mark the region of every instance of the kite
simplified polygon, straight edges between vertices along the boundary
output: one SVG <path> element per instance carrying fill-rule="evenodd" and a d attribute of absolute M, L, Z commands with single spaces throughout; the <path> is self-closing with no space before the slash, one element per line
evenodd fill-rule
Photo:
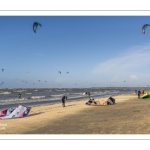
<path fill-rule="evenodd" d="M 4 70 L 5 69 L 2 69 L 2 73 Z"/>
<path fill-rule="evenodd" d="M 69 74 L 69 72 L 65 72 L 68 74 Z"/>
<path fill-rule="evenodd" d="M 61 71 L 59 71 L 57 72 L 61 74 Z"/>
<path fill-rule="evenodd" d="M 4 83 L 3 81 L 0 85 L 4 84 Z"/>
<path fill-rule="evenodd" d="M 24 105 L 19 105 L 15 108 L 11 108 L 5 109 L 0 111 L 0 119 L 6 119 L 17 118 L 21 118 L 26 117 L 29 113 L 31 109 L 31 107 L 23 106 Z"/>
<path fill-rule="evenodd" d="M 145 34 L 145 29 L 146 31 L 147 26 L 150 26 L 150 24 L 147 24 L 143 25 L 142 29 L 142 33 Z"/>
<path fill-rule="evenodd" d="M 36 22 L 34 22 L 33 26 L 33 30 L 36 34 L 37 27 L 39 26 L 43 27 L 42 26 L 40 23 Z"/>

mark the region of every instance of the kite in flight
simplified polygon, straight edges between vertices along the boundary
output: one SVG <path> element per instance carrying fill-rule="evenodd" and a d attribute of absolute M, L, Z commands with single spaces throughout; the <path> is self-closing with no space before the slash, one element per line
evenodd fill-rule
<path fill-rule="evenodd" d="M 150 24 L 147 24 L 143 25 L 142 29 L 142 33 L 145 34 L 145 29 L 146 31 L 147 26 L 150 26 Z"/>
<path fill-rule="evenodd" d="M 69 74 L 69 72 L 65 72 L 68 74 Z"/>
<path fill-rule="evenodd" d="M 43 27 L 42 26 L 40 23 L 36 22 L 34 22 L 33 26 L 33 30 L 36 34 L 37 27 L 39 26 Z"/>
<path fill-rule="evenodd" d="M 4 83 L 3 81 L 0 85 L 3 85 Z"/>
<path fill-rule="evenodd" d="M 57 72 L 61 74 L 61 71 L 59 71 Z"/>
<path fill-rule="evenodd" d="M 2 73 L 4 70 L 5 69 L 2 69 Z"/>

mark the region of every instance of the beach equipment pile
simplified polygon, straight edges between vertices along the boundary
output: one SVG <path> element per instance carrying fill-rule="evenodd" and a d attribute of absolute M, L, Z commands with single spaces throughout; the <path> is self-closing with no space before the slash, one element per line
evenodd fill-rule
<path fill-rule="evenodd" d="M 15 108 L 11 108 L 5 109 L 0 111 L 0 119 L 4 119 L 19 118 L 26 117 L 29 113 L 31 109 L 31 107 L 23 106 L 24 105 L 19 105 Z"/>
<path fill-rule="evenodd" d="M 142 99 L 150 98 L 150 91 L 146 93 L 142 96 Z"/>
<path fill-rule="evenodd" d="M 102 106 L 111 105 L 115 104 L 115 99 L 113 97 L 109 97 L 108 100 L 107 100 L 103 103 L 102 104 L 98 101 L 95 101 L 94 98 L 91 98 L 87 103 L 86 101 L 86 105 L 97 106 Z"/>

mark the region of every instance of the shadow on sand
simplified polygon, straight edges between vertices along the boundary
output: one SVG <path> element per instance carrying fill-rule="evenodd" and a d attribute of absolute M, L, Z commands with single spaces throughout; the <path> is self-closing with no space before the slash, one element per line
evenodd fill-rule
<path fill-rule="evenodd" d="M 40 112 L 38 113 L 31 114 L 27 116 L 25 117 L 29 117 L 41 114 L 46 113 L 44 112 Z"/>

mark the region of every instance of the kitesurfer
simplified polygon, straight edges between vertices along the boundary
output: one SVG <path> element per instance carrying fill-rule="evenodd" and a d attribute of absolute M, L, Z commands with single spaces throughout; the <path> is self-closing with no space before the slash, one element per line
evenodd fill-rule
<path fill-rule="evenodd" d="M 18 98 L 21 99 L 21 94 L 19 92 Z"/>
<path fill-rule="evenodd" d="M 67 100 L 67 96 L 63 96 L 62 99 L 62 106 L 65 107 L 65 100 Z"/>

